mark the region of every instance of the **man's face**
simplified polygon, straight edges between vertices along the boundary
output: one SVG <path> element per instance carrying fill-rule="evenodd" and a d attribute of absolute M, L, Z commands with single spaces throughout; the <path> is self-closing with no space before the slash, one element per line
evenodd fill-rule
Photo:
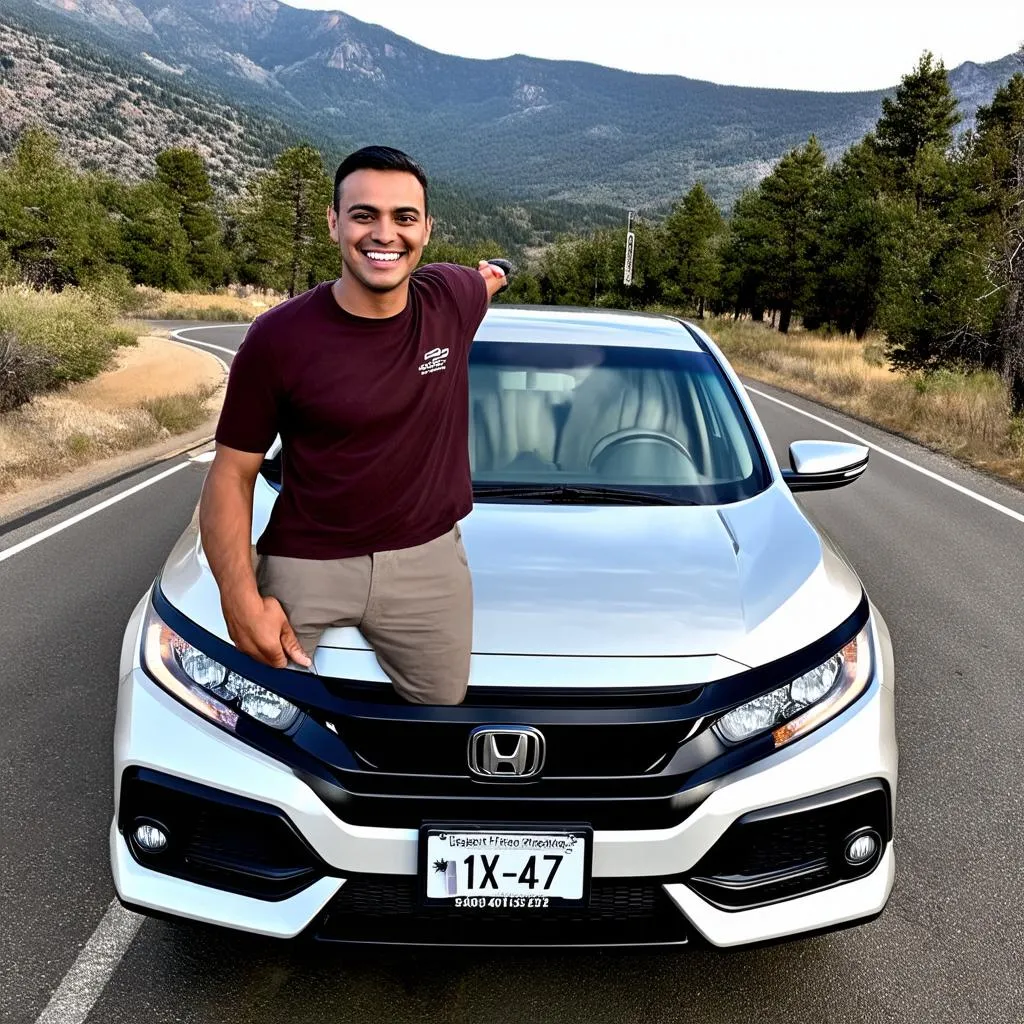
<path fill-rule="evenodd" d="M 402 285 L 417 265 L 430 236 L 432 221 L 425 213 L 425 196 L 423 188 L 415 176 L 409 172 L 360 169 L 343 178 L 339 191 L 338 211 L 328 210 L 328 221 L 332 240 L 339 246 L 345 272 L 373 292 L 388 292 Z"/>

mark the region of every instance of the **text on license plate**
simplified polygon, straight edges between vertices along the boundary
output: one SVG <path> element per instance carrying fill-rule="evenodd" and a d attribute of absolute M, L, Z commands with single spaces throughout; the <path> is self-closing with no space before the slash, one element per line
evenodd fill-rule
<path fill-rule="evenodd" d="M 465 832 L 440 831 L 427 833 L 426 894 L 428 899 L 451 899 L 469 896 L 545 897 L 562 900 L 578 900 L 583 899 L 586 855 L 584 838 L 580 834 L 535 832 L 520 833 L 475 831 Z"/>

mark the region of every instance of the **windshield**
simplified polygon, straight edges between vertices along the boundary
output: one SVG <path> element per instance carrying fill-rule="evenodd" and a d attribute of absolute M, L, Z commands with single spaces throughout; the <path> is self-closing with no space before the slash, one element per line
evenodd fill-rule
<path fill-rule="evenodd" d="M 729 503 L 754 495 L 765 487 L 769 475 L 746 419 L 727 380 L 708 353 L 616 346 L 479 341 L 472 345 L 470 360 L 470 457 L 476 496 L 485 500 L 489 491 L 501 495 L 497 484 L 562 487 L 575 484 L 606 488 L 622 487 L 701 504 Z"/>

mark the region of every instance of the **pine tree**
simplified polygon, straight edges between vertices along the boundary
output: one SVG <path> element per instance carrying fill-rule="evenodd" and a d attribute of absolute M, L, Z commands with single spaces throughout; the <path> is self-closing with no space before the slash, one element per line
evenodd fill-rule
<path fill-rule="evenodd" d="M 779 311 L 778 329 L 782 334 L 788 332 L 794 310 L 803 306 L 808 297 L 813 269 L 811 259 L 812 244 L 818 231 L 826 165 L 824 152 L 813 135 L 807 144 L 786 154 L 759 187 L 768 219 L 768 243 L 765 254 L 766 272 L 765 287 L 772 307 Z"/>
<path fill-rule="evenodd" d="M 882 114 L 875 129 L 875 142 L 881 155 L 889 161 L 896 183 L 900 189 L 913 191 L 915 174 L 922 155 L 932 150 L 944 155 L 952 145 L 953 131 L 959 120 L 957 101 L 951 89 L 943 62 L 936 60 L 930 52 L 925 52 L 913 71 L 903 77 L 894 98 L 882 98 Z"/>
<path fill-rule="evenodd" d="M 877 153 L 869 139 L 850 148 L 837 165 L 829 169 L 824 185 L 819 230 L 811 245 L 812 296 L 804 318 L 805 327 L 813 328 L 827 323 L 843 333 L 853 332 L 860 340 L 874 323 L 880 301 L 886 221 L 882 198 L 884 181 Z"/>
<path fill-rule="evenodd" d="M 903 78 L 894 100 L 885 100 L 874 143 L 883 165 L 885 184 L 883 199 L 887 224 L 884 237 L 882 286 L 878 320 L 887 337 L 887 352 L 897 366 L 928 370 L 947 365 L 984 363 L 990 357 L 992 324 L 998 305 L 986 285 L 978 196 L 972 186 L 970 147 L 952 145 L 958 110 L 942 64 L 926 53 L 912 72 Z"/>
<path fill-rule="evenodd" d="M 218 286 L 226 283 L 229 266 L 229 257 L 223 243 L 223 230 L 214 203 L 214 193 L 203 158 L 196 151 L 180 148 L 172 148 L 160 152 L 156 157 L 156 179 L 173 199 L 178 221 L 188 240 L 187 262 L 191 278 L 200 286 Z"/>
<path fill-rule="evenodd" d="M 706 304 L 717 295 L 721 273 L 720 245 L 724 229 L 724 222 L 720 211 L 699 181 L 672 210 L 664 224 L 664 250 L 668 260 L 666 271 L 666 298 L 683 303 L 697 310 L 697 315 L 703 319 Z"/>
<path fill-rule="evenodd" d="M 336 275 L 339 261 L 338 252 L 330 239 L 326 219 L 327 210 L 332 201 L 332 180 L 326 175 L 320 153 L 308 144 L 284 150 L 271 170 L 251 182 L 248 196 L 235 214 L 238 221 L 238 259 L 243 281 L 286 291 L 292 296 Z"/>
<path fill-rule="evenodd" d="M 767 298 L 770 255 L 774 230 L 773 223 L 761 189 L 757 188 L 743 193 L 734 205 L 723 250 L 722 291 L 732 307 L 734 316 L 737 320 L 742 313 L 749 313 L 754 321 L 762 321 L 768 304 Z"/>
<path fill-rule="evenodd" d="M 117 246 L 117 227 L 98 197 L 99 179 L 77 173 L 60 158 L 56 139 L 41 128 L 29 128 L 20 136 L 12 155 L 0 171 L 0 247 L 6 260 L 16 266 L 20 277 L 35 287 L 59 290 L 70 285 L 83 285 L 106 273 Z"/>
<path fill-rule="evenodd" d="M 987 250 L 985 254 L 991 294 L 1000 296 L 1001 307 L 997 318 L 995 343 L 999 368 L 1008 387 L 1013 415 L 1024 416 L 1024 75 L 1018 73 L 996 93 L 990 105 L 980 108 L 977 114 L 978 136 L 972 153 L 976 189 L 984 199 L 983 221 L 987 228 Z"/>
<path fill-rule="evenodd" d="M 193 274 L 189 259 L 191 252 L 189 236 L 181 223 L 179 203 L 171 189 L 161 182 L 151 179 L 124 189 L 116 201 L 122 218 L 120 259 L 136 283 L 172 291 L 186 291 L 193 283 Z"/>

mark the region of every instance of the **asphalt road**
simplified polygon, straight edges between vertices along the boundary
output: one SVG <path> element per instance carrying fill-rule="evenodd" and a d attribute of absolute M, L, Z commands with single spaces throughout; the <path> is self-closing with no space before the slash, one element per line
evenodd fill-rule
<path fill-rule="evenodd" d="M 1024 522 L 946 485 L 948 480 L 1023 515 L 1024 495 L 939 456 L 796 398 L 753 384 L 753 397 L 782 462 L 791 439 L 842 439 L 844 428 L 942 478 L 937 480 L 875 450 L 866 475 L 849 488 L 803 498 L 806 509 L 845 549 L 889 623 L 895 645 L 901 774 L 897 822 L 897 883 L 886 913 L 870 926 L 745 952 L 500 953 L 314 950 L 182 923 L 145 919 L 86 1017 L 50 1006 L 44 1019 L 112 1024 L 303 1022 L 655 1022 L 936 1022 L 1014 1024 L 1024 1021 L 1024 728 L 1024 627 Z M 193 464 L 12 555 L 4 553 L 180 463 L 180 458 L 0 533 L 0 790 L 3 794 L 0 854 L 0 1021 L 35 1023 L 93 934 L 113 896 L 106 851 L 112 786 L 110 753 L 119 647 L 125 621 L 194 509 L 204 469 Z M 237 347 L 240 329 L 220 327 L 192 334 L 208 346 Z M 771 400 L 770 395 L 830 422 L 828 427 Z"/>

